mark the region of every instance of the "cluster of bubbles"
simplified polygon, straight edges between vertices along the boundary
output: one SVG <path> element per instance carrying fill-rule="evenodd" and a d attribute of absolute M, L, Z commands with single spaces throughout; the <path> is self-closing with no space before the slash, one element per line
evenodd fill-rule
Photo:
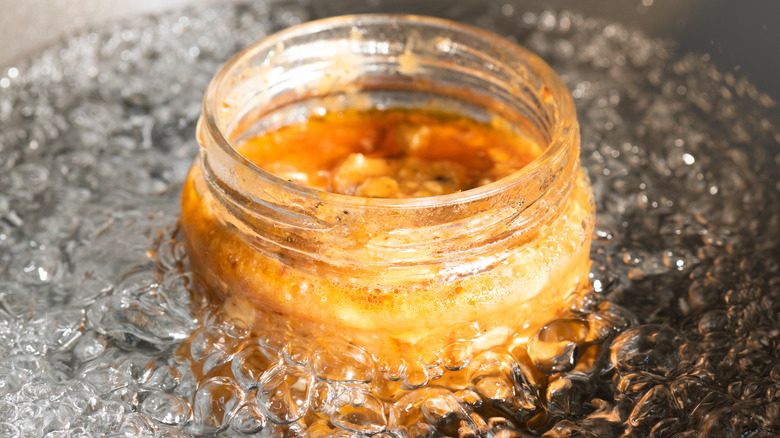
<path fill-rule="evenodd" d="M 510 37 L 537 52 L 556 69 L 573 92 L 582 129 L 582 160 L 595 188 L 598 215 L 593 245 L 592 289 L 579 298 L 569 318 L 550 322 L 528 345 L 518 349 L 496 348 L 455 364 L 439 362 L 392 370 L 356 347 L 336 340 L 303 346 L 272 328 L 258 333 L 225 319 L 190 293 L 192 278 L 177 225 L 179 189 L 197 148 L 194 132 L 204 90 L 221 63 L 241 48 L 282 27 L 316 17 L 316 8 L 294 0 L 217 6 L 130 20 L 75 35 L 0 74 L 0 286 L 0 436 L 242 436 L 377 437 L 456 436 L 460 437 L 719 436 L 769 437 L 780 434 L 780 136 L 774 102 L 745 80 L 717 71 L 703 55 L 678 55 L 669 43 L 649 39 L 628 28 L 566 12 L 527 13 L 498 3 L 477 14 L 453 7 L 448 18 L 471 22 Z"/>

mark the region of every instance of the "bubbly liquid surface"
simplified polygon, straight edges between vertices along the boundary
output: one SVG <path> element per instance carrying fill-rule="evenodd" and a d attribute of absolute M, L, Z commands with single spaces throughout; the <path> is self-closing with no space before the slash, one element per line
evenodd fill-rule
<path fill-rule="evenodd" d="M 582 158 L 595 189 L 598 215 L 593 245 L 592 289 L 568 320 L 552 322 L 524 351 L 495 351 L 470 360 L 462 372 L 470 373 L 471 385 L 457 392 L 426 386 L 387 406 L 362 389 L 379 366 L 347 345 L 302 352 L 271 331 L 259 341 L 192 300 L 188 291 L 191 279 L 177 227 L 179 189 L 196 150 L 194 127 L 204 89 L 219 65 L 239 49 L 278 28 L 316 17 L 302 2 L 259 2 L 134 19 L 73 37 L 0 74 L 0 376 L 0 436 L 183 436 L 212 433 L 225 436 L 325 436 L 336 432 L 468 436 L 522 436 L 526 433 L 560 436 L 770 436 L 780 434 L 780 224 L 779 117 L 773 103 L 746 81 L 718 71 L 699 55 L 679 55 L 665 42 L 650 40 L 627 28 L 565 12 L 519 13 L 498 4 L 477 16 L 453 7 L 451 16 L 514 38 L 549 61 L 573 92 L 582 129 Z M 235 375 L 198 382 L 194 372 L 221 367 Z M 430 380 L 443 368 L 431 367 L 405 374 Z M 189 360 L 175 353 L 185 344 Z"/>

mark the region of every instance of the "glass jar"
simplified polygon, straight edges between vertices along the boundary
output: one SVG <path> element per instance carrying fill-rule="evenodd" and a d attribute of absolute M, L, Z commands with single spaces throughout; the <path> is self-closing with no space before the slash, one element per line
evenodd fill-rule
<path fill-rule="evenodd" d="M 580 139 L 573 101 L 564 84 L 542 60 L 512 42 L 476 28 L 439 19 L 409 16 L 368 15 L 339 17 L 312 22 L 284 30 L 242 51 L 223 66 L 207 89 L 197 135 L 201 150 L 191 169 L 182 196 L 182 219 L 192 267 L 207 293 L 230 316 L 248 323 L 253 331 L 272 330 L 298 342 L 324 342 L 335 338 L 360 346 L 384 364 L 384 370 L 411 369 L 413 363 L 438 364 L 452 370 L 463 366 L 471 355 L 498 345 L 525 343 L 545 323 L 562 312 L 573 293 L 588 283 L 590 239 L 594 214 L 590 184 L 578 164 Z M 316 115 L 346 109 L 381 109 L 400 108 L 442 110 L 484 122 L 504 123 L 544 149 L 542 155 L 529 165 L 504 178 L 481 187 L 449 195 L 409 199 L 375 199 L 329 193 L 296 185 L 262 170 L 238 153 L 235 146 L 242 140 Z"/>

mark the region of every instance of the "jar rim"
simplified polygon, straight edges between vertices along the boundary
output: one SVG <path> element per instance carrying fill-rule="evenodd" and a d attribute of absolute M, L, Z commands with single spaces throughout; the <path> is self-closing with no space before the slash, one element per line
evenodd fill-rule
<path fill-rule="evenodd" d="M 222 65 L 208 86 L 203 101 L 201 122 L 219 147 L 232 159 L 253 171 L 259 179 L 282 189 L 308 196 L 313 196 L 335 205 L 359 207 L 363 209 L 420 209 L 471 202 L 498 195 L 515 187 L 532 183 L 565 154 L 572 137 L 579 135 L 574 102 L 568 89 L 556 72 L 536 54 L 504 37 L 478 27 L 437 17 L 402 14 L 352 14 L 318 19 L 295 25 L 276 32 L 241 50 Z M 404 24 L 417 25 L 445 28 L 478 37 L 503 53 L 514 54 L 528 62 L 533 68 L 533 72 L 547 87 L 556 109 L 556 116 L 549 132 L 549 143 L 542 145 L 542 154 L 525 166 L 502 178 L 478 187 L 449 194 L 415 198 L 373 198 L 335 193 L 308 187 L 280 178 L 263 169 L 240 154 L 219 125 L 215 112 L 218 106 L 217 91 L 233 68 L 256 53 L 268 50 L 279 43 L 299 35 L 330 29 L 349 24 L 358 25 L 388 21 L 393 22 L 402 28 Z"/>

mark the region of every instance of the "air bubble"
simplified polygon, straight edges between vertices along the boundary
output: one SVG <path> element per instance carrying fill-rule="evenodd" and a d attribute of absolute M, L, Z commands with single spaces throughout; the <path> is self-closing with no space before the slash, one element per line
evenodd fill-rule
<path fill-rule="evenodd" d="M 323 380 L 346 382 L 356 382 L 369 383 L 374 379 L 374 368 L 373 359 L 361 348 L 339 340 L 319 340 L 320 346 L 313 351 L 309 358 L 309 363 L 314 375 Z"/>
<path fill-rule="evenodd" d="M 189 421 L 190 415 L 190 408 L 188 403 L 175 395 L 158 391 L 153 391 L 147 394 L 140 407 L 140 412 L 159 423 L 169 425 L 180 426 Z"/>
<path fill-rule="evenodd" d="M 282 425 L 296 422 L 306 414 L 309 408 L 312 384 L 312 379 L 303 368 L 295 367 L 289 367 L 282 365 L 276 365 L 265 372 L 261 380 L 257 397 L 258 405 L 271 422 Z"/>
<path fill-rule="evenodd" d="M 32 250 L 25 254 L 19 254 L 15 262 L 11 267 L 16 277 L 20 283 L 34 285 L 41 285 L 57 282 L 62 276 L 65 269 L 63 258 L 61 253 L 57 248 L 49 247 Z"/>
<path fill-rule="evenodd" d="M 279 359 L 277 353 L 264 347 L 255 345 L 251 345 L 239 352 L 231 362 L 231 369 L 236 380 L 241 387 L 246 390 L 256 389 L 262 375 L 267 370 Z"/>
<path fill-rule="evenodd" d="M 210 434 L 226 428 L 241 405 L 245 394 L 229 379 L 222 377 L 215 377 L 204 382 L 199 387 L 192 402 L 193 418 L 192 430 L 198 434 Z"/>
<path fill-rule="evenodd" d="M 593 395 L 594 387 L 589 377 L 585 375 L 572 373 L 572 374 L 561 376 L 550 381 L 546 391 L 547 406 L 552 414 L 563 415 L 581 415 L 586 408 L 585 403 Z"/>
<path fill-rule="evenodd" d="M 348 390 L 337 397 L 333 404 L 333 412 L 330 417 L 332 423 L 338 427 L 350 431 L 362 434 L 373 435 L 384 431 L 387 427 L 387 420 L 384 411 L 384 403 L 372 395 L 358 390 Z"/>
<path fill-rule="evenodd" d="M 571 320 L 557 320 L 541 328 L 538 333 L 528 344 L 528 353 L 537 368 L 543 372 L 548 373 L 567 371 L 574 367 L 578 343 L 585 339 L 588 331 L 588 324 L 581 321 Z"/>
<path fill-rule="evenodd" d="M 252 435 L 260 433 L 266 426 L 264 415 L 256 408 L 258 407 L 248 404 L 240 408 L 232 419 L 231 427 L 236 431 L 244 435 Z"/>
<path fill-rule="evenodd" d="M 678 334 L 668 326 L 647 324 L 636 328 L 629 329 L 622 333 L 613 340 L 610 351 L 610 359 L 612 364 L 619 372 L 632 370 L 649 372 L 659 375 L 665 375 L 674 367 L 678 359 L 677 350 L 682 341 Z"/>

